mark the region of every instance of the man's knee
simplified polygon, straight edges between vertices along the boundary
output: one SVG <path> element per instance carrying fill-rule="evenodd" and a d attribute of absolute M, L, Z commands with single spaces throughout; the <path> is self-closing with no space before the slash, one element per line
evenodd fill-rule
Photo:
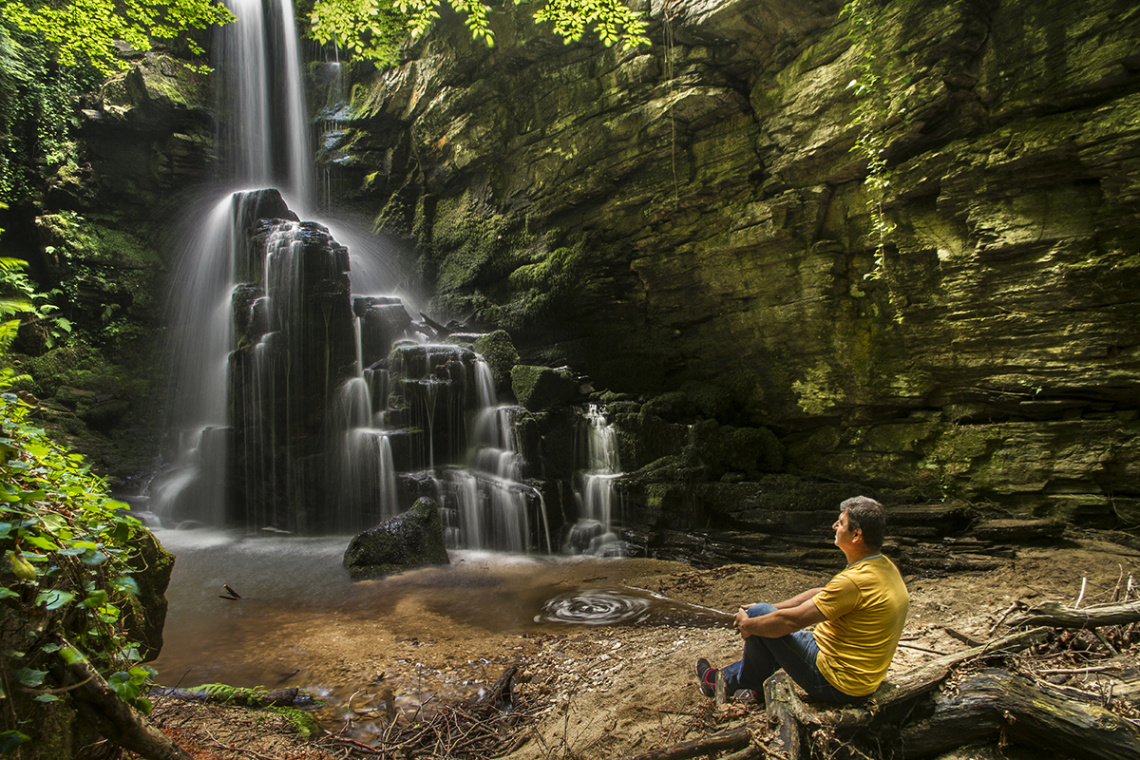
<path fill-rule="evenodd" d="M 750 607 L 747 612 L 749 617 L 757 617 L 771 613 L 777 609 L 774 605 L 766 603 L 759 603 Z"/>

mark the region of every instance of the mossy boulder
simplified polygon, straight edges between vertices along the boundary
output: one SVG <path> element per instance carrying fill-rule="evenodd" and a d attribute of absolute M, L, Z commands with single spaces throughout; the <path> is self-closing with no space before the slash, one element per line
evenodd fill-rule
<path fill-rule="evenodd" d="M 685 429 L 683 425 L 668 422 L 658 415 L 646 413 L 643 408 L 637 412 L 615 412 L 614 423 L 618 431 L 617 435 L 620 459 L 624 467 L 631 469 L 638 469 L 663 457 L 678 456 L 682 453 L 685 437 Z"/>
<path fill-rule="evenodd" d="M 131 639 L 138 642 L 145 660 L 154 660 L 159 654 L 163 644 L 163 629 L 168 608 L 165 592 L 169 583 L 175 560 L 174 555 L 167 551 L 150 531 L 139 532 L 135 540 L 137 552 L 131 560 L 135 571 L 132 576 L 140 590 L 137 596 L 124 597 L 120 602 L 125 611 L 124 621 Z"/>
<path fill-rule="evenodd" d="M 515 396 L 519 403 L 530 411 L 539 411 L 571 402 L 578 393 L 578 384 L 572 372 L 565 368 L 553 368 L 529 365 L 516 365 L 511 371 L 512 388 Z"/>
<path fill-rule="evenodd" d="M 421 567 L 449 564 L 438 506 L 434 500 L 422 496 L 409 510 L 353 537 L 342 561 L 353 580 L 373 579 Z"/>
<path fill-rule="evenodd" d="M 519 360 L 519 355 L 509 334 L 504 330 L 496 330 L 474 340 L 473 349 L 484 358 L 490 368 L 497 387 L 508 387 L 512 377 L 512 370 Z"/>

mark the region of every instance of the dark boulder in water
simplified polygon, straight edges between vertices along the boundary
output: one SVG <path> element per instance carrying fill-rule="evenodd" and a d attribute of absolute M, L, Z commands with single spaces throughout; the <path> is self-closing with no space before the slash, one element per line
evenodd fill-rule
<path fill-rule="evenodd" d="M 425 497 L 417 500 L 412 508 L 354 537 L 345 553 L 343 562 L 353 580 L 373 579 L 420 567 L 449 564 L 438 507 L 434 500 Z"/>

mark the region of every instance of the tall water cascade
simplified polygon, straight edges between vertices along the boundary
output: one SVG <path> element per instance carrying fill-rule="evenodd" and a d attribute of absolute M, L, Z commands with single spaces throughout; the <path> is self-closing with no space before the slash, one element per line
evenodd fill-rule
<path fill-rule="evenodd" d="M 516 407 L 498 404 L 488 367 L 469 346 L 472 336 L 451 336 L 414 320 L 390 284 L 377 281 L 375 262 L 356 262 L 323 224 L 301 220 L 293 210 L 310 213 L 312 165 L 291 2 L 287 0 L 225 0 L 239 20 L 223 29 L 212 47 L 213 64 L 222 77 L 219 133 L 220 175 L 224 184 L 186 233 L 174 290 L 171 333 L 173 388 L 166 465 L 150 484 L 151 508 L 165 524 L 197 523 L 288 532 L 354 532 L 401 512 L 422 496 L 432 496 L 442 508 L 449 546 L 513 551 L 552 550 L 542 494 L 523 480 L 525 463 L 512 427 Z M 354 270 L 367 273 L 364 296 Z"/>

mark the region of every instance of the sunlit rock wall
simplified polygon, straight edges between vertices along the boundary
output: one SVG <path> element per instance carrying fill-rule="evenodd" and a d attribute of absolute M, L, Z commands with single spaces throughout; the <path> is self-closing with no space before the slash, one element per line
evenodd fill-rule
<path fill-rule="evenodd" d="M 350 108 L 327 126 L 321 160 L 344 198 L 417 243 L 420 273 L 435 287 L 435 311 L 508 328 L 528 363 L 569 361 L 610 389 L 655 394 L 694 382 L 718 385 L 732 396 L 734 424 L 766 425 L 782 438 L 788 471 L 985 502 L 1104 524 L 1138 521 L 1140 373 L 1140 7 L 1132 0 L 922 1 L 871 3 L 876 42 L 851 43 L 838 0 L 680 1 L 650 6 L 652 47 L 622 52 L 587 43 L 566 45 L 520 18 L 496 18 L 494 49 L 469 42 L 460 23 L 449 18 L 395 70 L 357 75 Z M 871 279 L 876 249 L 864 161 L 852 152 L 855 62 L 869 51 L 891 84 L 892 114 L 881 121 L 891 182 L 882 207 L 891 224 L 880 278 Z"/>

